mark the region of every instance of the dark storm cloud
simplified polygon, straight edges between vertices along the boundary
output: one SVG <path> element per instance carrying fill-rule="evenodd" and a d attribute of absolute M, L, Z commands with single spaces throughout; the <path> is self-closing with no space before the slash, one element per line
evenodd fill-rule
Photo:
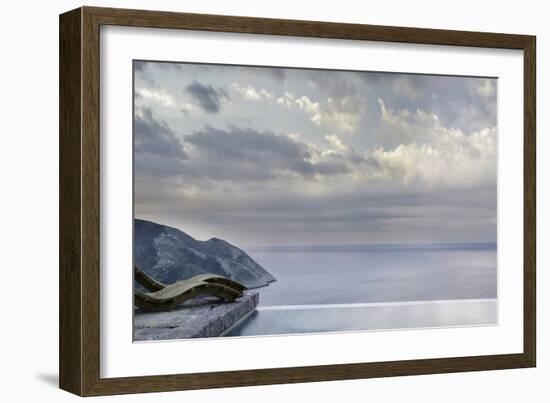
<path fill-rule="evenodd" d="M 140 115 L 136 114 L 134 121 L 134 149 L 136 154 L 145 153 L 155 154 L 161 156 L 182 158 L 186 158 L 186 155 L 182 148 L 182 146 L 175 134 L 164 122 L 159 122 L 154 118 L 151 110 L 147 108 L 143 108 Z"/>
<path fill-rule="evenodd" d="M 349 73 L 350 72 L 344 72 L 328 70 L 304 70 L 305 73 L 296 72 L 299 74 L 305 74 L 305 78 L 315 84 L 319 88 L 321 88 L 330 97 L 340 98 L 352 96 L 356 96 L 358 93 L 358 88 L 357 83 Z"/>
<path fill-rule="evenodd" d="M 210 85 L 204 85 L 196 81 L 194 81 L 185 87 L 185 91 L 193 96 L 196 100 L 199 106 L 205 111 L 209 113 L 219 113 L 221 106 L 222 99 L 228 99 L 229 97 L 228 92 L 221 88 L 216 89 Z"/>
<path fill-rule="evenodd" d="M 142 108 L 139 114 L 136 114 L 134 120 L 134 151 L 136 167 L 139 171 L 157 175 L 175 173 L 181 166 L 181 162 L 188 158 L 175 134 L 164 122 L 160 122 L 155 119 L 150 109 L 146 108 Z"/>
<path fill-rule="evenodd" d="M 136 72 L 143 72 L 145 69 L 147 63 L 146 62 L 138 61 L 134 61 L 133 65 L 135 73 Z"/>
<path fill-rule="evenodd" d="M 343 163 L 339 162 L 325 161 L 315 163 L 314 167 L 314 171 L 322 175 L 330 175 L 343 174 L 349 172 L 348 167 Z"/>
<path fill-rule="evenodd" d="M 237 76 L 244 77 L 262 77 L 263 80 L 268 80 L 273 79 L 277 82 L 283 82 L 287 76 L 288 69 L 280 67 L 248 66 L 223 66 L 224 70 L 234 72 Z"/>
<path fill-rule="evenodd" d="M 233 126 L 227 131 L 210 127 L 185 137 L 185 139 L 199 148 L 220 158 L 240 160 L 244 158 L 251 159 L 255 162 L 261 161 L 267 156 L 275 157 L 276 159 L 289 161 L 302 160 L 306 157 L 309 157 L 305 148 L 301 143 L 296 142 L 285 136 L 278 136 L 271 132 L 266 131 L 261 132 L 248 128 L 241 128 Z"/>
<path fill-rule="evenodd" d="M 284 80 L 286 76 L 285 69 L 281 68 L 267 68 L 266 70 L 276 79 L 280 81 L 282 81 Z"/>
<path fill-rule="evenodd" d="M 133 64 L 134 80 L 139 80 L 148 85 L 153 87 L 156 85 L 154 77 L 151 73 L 151 69 L 150 66 L 154 66 L 150 62 L 144 61 L 134 61 Z M 134 91 L 134 97 L 137 99 L 141 97 L 140 93 L 138 91 Z"/>
<path fill-rule="evenodd" d="M 311 161 L 312 155 L 307 145 L 294 140 L 284 135 L 277 135 L 269 131 L 258 131 L 248 128 L 243 128 L 232 126 L 228 131 L 209 127 L 185 137 L 185 141 L 195 146 L 199 153 L 206 155 L 209 161 L 214 161 L 213 166 L 223 166 L 223 171 L 233 180 L 257 178 L 262 179 L 274 177 L 277 171 L 289 171 L 304 176 L 310 176 L 315 174 L 328 175 L 340 174 L 348 171 L 346 165 L 340 162 L 323 162 L 315 163 Z M 241 174 L 232 178 L 231 174 Z"/>

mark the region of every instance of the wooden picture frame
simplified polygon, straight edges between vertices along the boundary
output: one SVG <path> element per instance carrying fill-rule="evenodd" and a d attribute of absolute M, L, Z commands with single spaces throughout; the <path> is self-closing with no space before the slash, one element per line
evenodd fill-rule
<path fill-rule="evenodd" d="M 535 278 L 536 256 L 536 92 L 536 44 L 534 36 L 366 25 L 193 14 L 152 11 L 83 7 L 60 15 L 60 314 L 60 388 L 81 396 L 103 395 L 320 381 L 532 367 L 536 364 L 536 297 Z M 398 361 L 247 370 L 118 378 L 100 378 L 100 322 L 99 299 L 100 288 L 99 267 L 100 229 L 99 115 L 100 29 L 102 25 L 141 27 L 327 38 L 524 50 L 524 134 L 524 190 L 523 353 Z"/>

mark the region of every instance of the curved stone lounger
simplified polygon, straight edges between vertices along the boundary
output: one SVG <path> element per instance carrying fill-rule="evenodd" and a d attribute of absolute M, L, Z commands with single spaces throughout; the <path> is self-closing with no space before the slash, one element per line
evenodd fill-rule
<path fill-rule="evenodd" d="M 223 285 L 234 289 L 242 293 L 247 287 L 240 283 L 223 276 L 212 274 L 199 274 L 187 280 L 182 281 L 202 281 L 208 283 L 214 283 Z M 148 275 L 136 265 L 134 267 L 134 279 L 148 290 L 153 292 L 161 290 L 167 287 L 167 285 L 155 280 Z"/>
<path fill-rule="evenodd" d="M 220 275 L 210 274 L 200 274 L 202 275 L 197 275 L 189 279 L 191 281 L 203 281 L 209 283 L 214 283 L 223 285 L 229 287 L 238 291 L 242 293 L 247 287 L 240 283 L 229 278 Z"/>
<path fill-rule="evenodd" d="M 153 279 L 153 278 L 149 276 L 142 270 L 136 265 L 134 265 L 134 280 L 147 289 L 147 290 L 152 292 L 157 291 L 164 289 L 167 285 Z"/>
<path fill-rule="evenodd" d="M 239 283 L 223 276 L 212 274 L 201 274 L 187 280 L 182 280 L 169 285 L 157 281 L 148 275 L 136 265 L 134 267 L 134 279 L 151 292 L 143 292 L 134 289 L 134 295 L 135 305 L 146 311 L 159 311 L 170 310 L 182 303 L 197 296 L 204 295 L 216 296 L 226 301 L 232 302 L 237 298 L 242 296 L 246 287 Z"/>
<path fill-rule="evenodd" d="M 233 302 L 237 298 L 243 296 L 242 292 L 236 290 L 230 287 L 220 284 L 201 281 L 183 280 L 167 286 L 161 290 L 155 292 L 145 293 L 134 289 L 134 297 L 135 305 L 146 311 L 164 311 L 173 309 L 182 303 L 195 297 L 203 295 L 215 296 L 229 302 Z"/>

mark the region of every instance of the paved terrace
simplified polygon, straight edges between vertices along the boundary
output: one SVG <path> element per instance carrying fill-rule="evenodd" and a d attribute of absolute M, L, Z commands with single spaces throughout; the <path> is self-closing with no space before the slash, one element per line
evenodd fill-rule
<path fill-rule="evenodd" d="M 228 303 L 215 298 L 207 297 L 188 302 L 172 311 L 162 312 L 144 312 L 136 309 L 134 317 L 134 341 L 145 341 L 213 337 L 217 337 L 236 323 L 244 316 L 255 309 L 259 301 L 259 293 L 249 292 L 234 302 Z"/>

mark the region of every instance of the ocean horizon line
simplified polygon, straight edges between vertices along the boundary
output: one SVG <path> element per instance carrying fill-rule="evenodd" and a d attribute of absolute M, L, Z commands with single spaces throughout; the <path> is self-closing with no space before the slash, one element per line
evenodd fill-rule
<path fill-rule="evenodd" d="M 317 245 L 313 244 L 295 245 L 275 245 L 247 246 L 243 247 L 244 250 L 252 252 L 324 252 L 347 251 L 353 251 L 400 250 L 447 250 L 460 249 L 483 250 L 497 249 L 497 242 L 458 242 L 436 243 L 425 243 L 385 243 L 363 244 L 323 244 Z"/>

